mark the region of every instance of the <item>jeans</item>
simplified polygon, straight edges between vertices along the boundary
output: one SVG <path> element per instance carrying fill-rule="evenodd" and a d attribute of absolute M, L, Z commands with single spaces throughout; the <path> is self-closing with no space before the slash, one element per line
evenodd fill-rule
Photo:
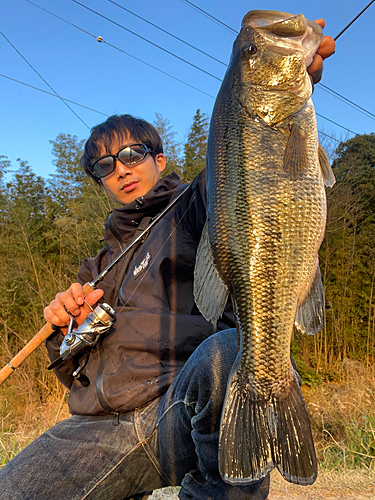
<path fill-rule="evenodd" d="M 221 412 L 229 373 L 237 353 L 237 331 L 233 329 L 216 333 L 204 341 L 193 353 L 165 395 L 136 410 L 117 416 L 74 416 L 56 425 L 39 437 L 0 470 L 0 500 L 98 500 L 124 500 L 169 485 L 181 485 L 179 498 L 185 500 L 266 500 L 269 489 L 269 475 L 263 480 L 244 486 L 232 486 L 222 481 L 218 471 L 218 442 Z"/>

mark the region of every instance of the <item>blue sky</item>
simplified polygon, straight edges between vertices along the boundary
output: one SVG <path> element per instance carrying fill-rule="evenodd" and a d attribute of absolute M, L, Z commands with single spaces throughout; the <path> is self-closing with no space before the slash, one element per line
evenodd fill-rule
<path fill-rule="evenodd" d="M 59 95 L 105 114 L 130 113 L 153 122 L 157 113 L 170 120 L 180 142 L 184 142 L 197 107 L 210 116 L 216 94 L 225 71 L 225 65 L 213 60 L 165 34 L 107 0 L 80 0 L 83 4 L 181 57 L 216 77 L 210 76 L 164 52 L 70 0 L 35 0 L 35 3 L 94 35 L 93 37 L 39 9 L 25 0 L 14 0 L 2 3 L 0 30 Z M 68 103 L 86 124 L 81 122 L 59 99 L 0 76 L 1 105 L 0 138 L 0 154 L 11 160 L 13 169 L 17 167 L 17 158 L 28 161 L 37 174 L 46 177 L 53 171 L 50 141 L 60 133 L 71 133 L 85 140 L 89 134 L 89 128 L 105 119 L 105 115 Z M 371 112 L 375 115 L 374 90 L 374 39 L 375 3 L 338 39 L 336 54 L 326 62 L 322 83 Z M 182 0 L 115 0 L 119 4 L 223 62 L 228 63 L 235 34 L 200 13 Z M 236 30 L 240 27 L 242 17 L 251 9 L 281 10 L 297 14 L 302 12 L 309 19 L 326 18 L 326 33 L 335 36 L 368 4 L 370 0 L 272 0 L 255 3 L 241 0 L 193 0 L 195 4 Z M 369 117 L 332 96 L 317 85 L 313 98 L 317 112 L 357 133 L 369 133 L 375 130 L 375 117 Z M 48 87 L 0 34 L 0 74 L 51 92 Z M 353 135 L 318 116 L 318 128 L 339 138 Z M 172 78 L 141 62 L 135 57 L 176 78 Z M 96 42 L 96 35 L 102 37 L 108 44 Z M 127 55 L 107 45 L 113 45 L 133 56 Z M 182 80 L 200 91 L 194 89 L 175 79 Z"/>

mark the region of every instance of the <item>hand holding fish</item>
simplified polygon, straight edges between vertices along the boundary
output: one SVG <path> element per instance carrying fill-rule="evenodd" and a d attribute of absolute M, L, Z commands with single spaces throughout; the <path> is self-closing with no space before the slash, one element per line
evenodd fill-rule
<path fill-rule="evenodd" d="M 319 143 L 315 113 L 311 99 L 313 78 L 317 82 L 321 75 L 323 59 L 334 52 L 333 40 L 322 36 L 323 20 L 309 21 L 301 14 L 295 16 L 286 12 L 255 10 L 245 15 L 240 33 L 234 43 L 231 61 L 216 100 L 211 120 L 207 151 L 207 175 L 208 203 L 207 220 L 197 254 L 195 274 L 195 300 L 206 319 L 215 323 L 223 312 L 229 292 L 233 303 L 239 337 L 239 351 L 230 376 L 222 415 L 219 448 L 219 470 L 224 480 L 231 484 L 245 484 L 263 478 L 276 466 L 287 481 L 303 485 L 313 484 L 317 476 L 317 463 L 309 419 L 298 382 L 290 360 L 290 346 L 294 325 L 301 333 L 314 334 L 322 329 L 324 312 L 324 296 L 318 261 L 318 251 L 324 236 L 326 217 L 325 185 L 332 186 L 335 181 L 328 157 Z"/>
<path fill-rule="evenodd" d="M 319 47 L 315 55 L 312 62 L 307 69 L 308 72 L 311 77 L 314 84 L 318 83 L 322 79 L 323 65 L 323 61 L 335 53 L 335 42 L 333 38 L 329 36 L 323 36 Z M 314 22 L 324 29 L 325 27 L 325 19 L 319 19 Z"/>

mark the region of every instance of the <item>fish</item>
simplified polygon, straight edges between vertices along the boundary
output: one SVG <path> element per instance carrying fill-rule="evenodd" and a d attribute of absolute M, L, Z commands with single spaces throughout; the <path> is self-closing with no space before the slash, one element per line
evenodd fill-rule
<path fill-rule="evenodd" d="M 328 157 L 319 143 L 315 112 L 311 98 L 313 86 L 307 71 L 322 38 L 322 28 L 303 16 L 277 11 L 252 10 L 244 16 L 240 31 L 234 43 L 231 58 L 212 111 L 207 148 L 207 217 L 197 252 L 194 282 L 195 302 L 205 318 L 215 324 L 221 315 L 230 294 L 236 319 L 239 342 L 238 354 L 230 374 L 221 419 L 219 445 L 219 471 L 224 481 L 234 485 L 248 484 L 263 478 L 275 467 L 288 482 L 303 485 L 311 485 L 317 478 L 317 461 L 309 418 L 296 373 L 291 362 L 290 346 L 294 328 L 305 334 L 316 334 L 322 329 L 324 314 L 324 294 L 318 259 L 318 251 L 324 237 L 326 221 L 326 199 L 325 186 L 333 186 L 335 179 Z"/>

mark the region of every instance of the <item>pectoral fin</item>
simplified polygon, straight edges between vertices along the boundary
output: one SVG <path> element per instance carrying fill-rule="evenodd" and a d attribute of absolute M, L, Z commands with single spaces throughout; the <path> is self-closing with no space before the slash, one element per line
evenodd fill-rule
<path fill-rule="evenodd" d="M 283 169 L 287 174 L 291 180 L 297 180 L 306 170 L 308 163 L 308 156 L 307 133 L 295 123 L 294 123 L 291 128 L 284 155 L 284 162 Z"/>
<path fill-rule="evenodd" d="M 207 321 L 211 321 L 214 325 L 218 321 L 224 310 L 229 294 L 228 289 L 219 276 L 213 263 L 213 259 L 208 234 L 208 225 L 206 221 L 202 234 L 197 253 L 194 275 L 194 297 L 198 308 Z"/>
<path fill-rule="evenodd" d="M 318 263 L 314 279 L 312 282 L 310 289 L 305 299 L 298 307 L 295 318 L 295 325 L 298 330 L 303 333 L 312 335 L 320 332 L 323 327 L 325 303 L 323 287 L 319 265 Z"/>
<path fill-rule="evenodd" d="M 330 164 L 330 161 L 325 151 L 319 142 L 318 155 L 318 156 L 320 167 L 322 172 L 324 183 L 327 186 L 332 187 L 335 183 L 336 182 L 335 177 Z"/>

